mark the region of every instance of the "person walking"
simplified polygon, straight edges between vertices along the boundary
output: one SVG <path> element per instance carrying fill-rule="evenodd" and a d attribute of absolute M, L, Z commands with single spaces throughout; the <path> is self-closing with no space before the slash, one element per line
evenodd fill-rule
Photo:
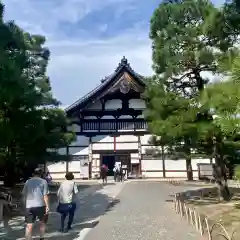
<path fill-rule="evenodd" d="M 114 180 L 116 183 L 117 177 L 117 167 L 115 162 L 115 165 L 113 169 L 114 176 Z"/>
<path fill-rule="evenodd" d="M 107 178 L 108 166 L 104 164 L 101 166 L 101 170 L 100 175 L 102 179 L 103 184 L 106 183 L 107 185 Z"/>
<path fill-rule="evenodd" d="M 59 202 L 57 209 L 57 210 L 61 215 L 61 224 L 60 231 L 63 232 L 67 232 L 72 229 L 71 228 L 73 221 L 76 208 L 76 194 L 78 193 L 78 189 L 76 183 L 73 181 L 74 177 L 73 173 L 69 172 L 65 175 L 66 181 L 62 182 L 60 186 L 57 194 Z M 65 222 L 67 215 L 68 217 L 68 222 L 67 227 L 68 228 L 64 229 Z"/>
<path fill-rule="evenodd" d="M 48 196 L 49 192 L 47 181 L 42 178 L 41 177 L 43 172 L 41 168 L 36 168 L 33 173 L 33 177 L 26 181 L 26 182 L 22 191 L 23 198 L 25 206 L 25 221 L 27 225 L 26 226 L 26 233 L 25 231 L 26 240 L 32 240 L 32 237 L 33 225 L 37 218 L 39 219 L 40 223 L 39 227 L 40 233 L 40 240 L 43 240 L 44 238 L 46 223 L 48 218 L 49 208 L 49 200 Z"/>

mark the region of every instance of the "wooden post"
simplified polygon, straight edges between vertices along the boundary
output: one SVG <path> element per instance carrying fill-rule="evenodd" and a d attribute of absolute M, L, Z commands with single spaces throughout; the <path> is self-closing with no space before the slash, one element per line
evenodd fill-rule
<path fill-rule="evenodd" d="M 3 219 L 3 211 L 4 201 L 0 200 L 0 221 L 4 220 Z"/>
<path fill-rule="evenodd" d="M 141 178 L 142 173 L 142 169 L 141 162 L 142 155 L 141 142 L 141 138 L 142 137 L 138 136 L 138 151 L 139 165 L 139 174 Z"/>
<path fill-rule="evenodd" d="M 88 161 L 89 165 L 88 163 L 89 170 L 88 168 L 89 174 L 89 179 L 93 178 L 92 177 L 92 137 L 89 137 L 89 150 L 88 148 L 89 152 L 89 157 Z"/>
<path fill-rule="evenodd" d="M 161 146 L 162 160 L 162 164 L 163 174 L 163 178 L 166 178 L 165 162 L 164 146 Z"/>

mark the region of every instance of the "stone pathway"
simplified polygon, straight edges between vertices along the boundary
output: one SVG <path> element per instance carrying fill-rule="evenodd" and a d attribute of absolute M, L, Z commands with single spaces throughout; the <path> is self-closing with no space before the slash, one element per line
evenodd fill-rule
<path fill-rule="evenodd" d="M 200 237 L 196 230 L 185 221 L 182 221 L 178 215 L 176 215 L 173 209 L 173 203 L 169 201 L 173 199 L 173 193 L 189 188 L 185 186 L 181 186 L 175 187 L 163 182 L 138 181 L 134 181 L 125 185 L 124 189 L 119 195 L 115 206 L 102 217 L 98 225 L 87 234 L 84 239 L 89 240 L 103 239 L 108 240 L 169 240 L 198 240 Z"/>
<path fill-rule="evenodd" d="M 51 240 L 75 240 L 82 239 L 82 232 L 86 229 L 90 229 L 94 228 L 99 221 L 100 216 L 104 215 L 107 209 L 110 205 L 117 194 L 120 192 L 124 185 L 124 183 L 116 183 L 116 184 L 112 182 L 105 186 L 101 184 L 99 189 L 94 189 L 94 190 L 90 188 L 83 192 L 79 197 L 79 205 L 77 209 L 73 226 L 73 230 L 71 232 L 62 234 L 55 230 L 59 229 L 60 223 L 60 219 L 57 213 L 52 217 L 50 222 L 49 220 L 47 235 L 46 233 L 46 239 Z"/>
<path fill-rule="evenodd" d="M 79 206 L 76 212 L 75 222 L 71 232 L 62 234 L 58 232 L 60 221 L 59 214 L 53 211 L 50 215 L 46 237 L 46 240 L 94 240 L 98 239 L 113 240 L 136 240 L 140 239 L 149 240 L 196 240 L 200 239 L 196 231 L 178 216 L 173 210 L 173 204 L 168 200 L 172 200 L 174 193 L 189 189 L 196 188 L 192 186 L 172 186 L 166 183 L 150 181 L 130 181 L 125 183 L 116 183 L 111 182 L 104 187 L 100 184 L 88 188 L 82 191 L 78 194 Z M 24 240 L 24 220 L 22 216 L 13 220 L 8 223 L 9 227 L 0 225 L 0 240 Z M 56 210 L 56 204 L 50 209 Z"/>

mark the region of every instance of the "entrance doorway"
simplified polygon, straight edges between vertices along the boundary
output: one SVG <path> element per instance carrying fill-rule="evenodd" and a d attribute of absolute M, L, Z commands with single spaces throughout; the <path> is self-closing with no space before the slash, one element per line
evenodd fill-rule
<path fill-rule="evenodd" d="M 102 164 L 103 164 L 107 165 L 109 170 L 107 175 L 110 176 L 114 176 L 114 172 L 113 171 L 115 163 L 115 156 L 113 155 L 103 155 L 102 158 Z"/>

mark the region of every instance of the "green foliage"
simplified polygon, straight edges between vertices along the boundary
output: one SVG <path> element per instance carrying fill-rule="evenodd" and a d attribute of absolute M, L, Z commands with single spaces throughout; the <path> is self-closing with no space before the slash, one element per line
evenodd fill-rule
<path fill-rule="evenodd" d="M 224 152 L 225 140 L 229 135 L 229 131 L 224 131 L 223 124 L 218 123 L 212 116 L 216 114 L 211 110 L 217 111 L 214 107 L 225 114 L 230 115 L 236 110 L 237 101 L 236 97 L 231 97 L 232 102 L 222 99 L 220 95 L 221 91 L 226 90 L 226 96 L 238 94 L 238 89 L 235 84 L 239 81 L 234 80 L 234 83 L 227 83 L 232 87 L 212 84 L 205 89 L 208 82 L 207 72 L 213 75 L 226 75 L 230 73 L 234 61 L 236 65 L 239 52 L 236 46 L 238 42 L 238 24 L 233 21 L 239 19 L 232 4 L 225 4 L 223 8 L 217 8 L 208 0 L 178 0 L 174 1 L 165 1 L 161 3 L 154 13 L 151 20 L 150 37 L 152 41 L 153 57 L 153 67 L 156 74 L 148 84 L 147 88 L 144 95 L 147 105 L 147 109 L 145 115 L 148 122 L 150 131 L 158 136 L 167 135 L 173 138 L 177 147 L 173 150 L 184 153 L 188 163 L 191 158 L 191 148 L 200 153 L 206 153 L 215 157 Z M 230 107 L 231 112 L 225 110 L 232 104 Z M 214 106 L 212 102 L 214 98 Z"/>
<path fill-rule="evenodd" d="M 52 96 L 50 81 L 46 73 L 50 52 L 45 46 L 45 38 L 38 35 L 32 35 L 19 28 L 14 22 L 5 22 L 2 20 L 4 7 L 0 4 L 0 30 L 1 34 L 0 43 L 0 133 L 1 137 L 0 142 L 0 160 L 4 167 L 6 172 L 11 171 L 17 171 L 17 168 L 25 167 L 29 165 L 36 165 L 43 162 L 51 153 L 50 149 L 63 147 L 70 143 L 74 138 L 73 133 L 67 134 L 61 129 L 67 126 L 67 119 L 64 112 L 59 107 L 60 102 Z"/>
<path fill-rule="evenodd" d="M 239 182 L 240 178 L 240 165 L 237 165 L 234 170 L 234 175 L 235 177 Z"/>
<path fill-rule="evenodd" d="M 214 121 L 222 130 L 226 135 L 235 135 L 239 133 L 240 129 L 240 120 L 239 116 L 240 112 L 240 55 L 234 59 L 233 63 L 229 67 L 228 71 L 229 75 L 228 80 L 222 82 L 218 82 L 209 86 L 206 89 L 202 97 L 203 101 L 201 102 L 211 108 L 215 116 Z"/>

